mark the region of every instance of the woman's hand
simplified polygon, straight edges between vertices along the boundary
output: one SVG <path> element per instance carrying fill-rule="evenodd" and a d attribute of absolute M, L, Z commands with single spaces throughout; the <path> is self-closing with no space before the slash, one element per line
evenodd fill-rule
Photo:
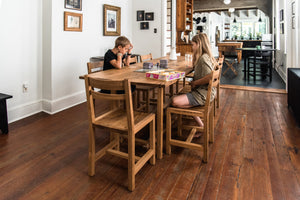
<path fill-rule="evenodd" d="M 195 82 L 196 81 L 192 81 L 191 83 L 190 81 L 191 88 L 194 89 L 196 87 Z"/>

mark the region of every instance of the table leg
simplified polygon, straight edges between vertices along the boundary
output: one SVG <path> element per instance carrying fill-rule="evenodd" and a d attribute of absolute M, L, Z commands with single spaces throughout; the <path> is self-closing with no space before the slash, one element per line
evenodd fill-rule
<path fill-rule="evenodd" d="M 256 51 L 254 51 L 254 82 L 256 82 Z"/>
<path fill-rule="evenodd" d="M 158 89 L 157 109 L 157 157 L 158 159 L 162 159 L 163 155 L 163 113 L 164 95 L 163 96 L 164 92 L 163 93 L 164 87 L 162 86 L 161 85 Z"/>
<path fill-rule="evenodd" d="M 247 57 L 248 56 L 244 55 L 244 80 L 246 80 L 246 65 Z"/>
<path fill-rule="evenodd" d="M 2 133 L 7 134 L 8 132 L 8 126 L 7 111 L 6 100 L 2 100 L 1 102 L 0 100 L 0 128 L 2 132 Z"/>

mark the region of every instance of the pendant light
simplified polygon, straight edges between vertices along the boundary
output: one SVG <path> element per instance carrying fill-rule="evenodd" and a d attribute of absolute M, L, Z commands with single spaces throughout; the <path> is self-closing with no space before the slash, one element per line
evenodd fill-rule
<path fill-rule="evenodd" d="M 235 16 L 234 14 L 234 18 L 233 23 L 237 23 L 237 21 Z"/>
<path fill-rule="evenodd" d="M 260 18 L 259 16 L 258 22 L 262 22 L 261 16 L 261 12 L 259 12 L 260 14 Z"/>

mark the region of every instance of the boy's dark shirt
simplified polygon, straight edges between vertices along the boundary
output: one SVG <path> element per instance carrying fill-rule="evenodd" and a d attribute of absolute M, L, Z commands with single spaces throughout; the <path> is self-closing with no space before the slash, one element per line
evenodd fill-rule
<path fill-rule="evenodd" d="M 105 54 L 104 59 L 104 65 L 103 70 L 115 69 L 115 68 L 110 62 L 110 61 L 115 60 L 117 60 L 117 55 L 112 52 L 112 50 L 108 50 Z M 126 55 L 123 55 L 122 59 L 122 63 L 124 58 L 125 60 Z"/>

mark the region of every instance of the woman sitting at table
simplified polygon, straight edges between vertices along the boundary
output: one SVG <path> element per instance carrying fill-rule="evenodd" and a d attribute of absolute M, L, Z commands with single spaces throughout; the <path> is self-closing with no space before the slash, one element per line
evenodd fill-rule
<path fill-rule="evenodd" d="M 216 61 L 212 54 L 210 43 L 206 34 L 202 33 L 195 35 L 192 39 L 193 59 L 194 77 L 191 83 L 191 87 L 193 89 L 189 93 L 173 97 L 172 101 L 172 105 L 175 107 L 184 108 L 188 108 L 198 106 L 204 106 L 205 104 L 208 86 L 209 81 L 210 79 L 209 75 L 214 69 Z M 200 127 L 203 127 L 204 125 L 199 116 L 194 118 Z M 211 100 L 213 100 L 216 93 L 215 87 L 214 89 L 213 87 L 212 92 Z M 200 136 L 199 134 L 196 134 L 195 137 Z"/>
<path fill-rule="evenodd" d="M 114 48 L 109 50 L 105 53 L 104 60 L 104 65 L 103 70 L 116 69 L 121 69 L 123 63 L 127 66 L 129 65 L 129 61 L 128 57 L 131 56 L 131 53 L 133 46 L 129 40 L 124 36 L 120 36 L 115 40 L 115 44 Z"/>

